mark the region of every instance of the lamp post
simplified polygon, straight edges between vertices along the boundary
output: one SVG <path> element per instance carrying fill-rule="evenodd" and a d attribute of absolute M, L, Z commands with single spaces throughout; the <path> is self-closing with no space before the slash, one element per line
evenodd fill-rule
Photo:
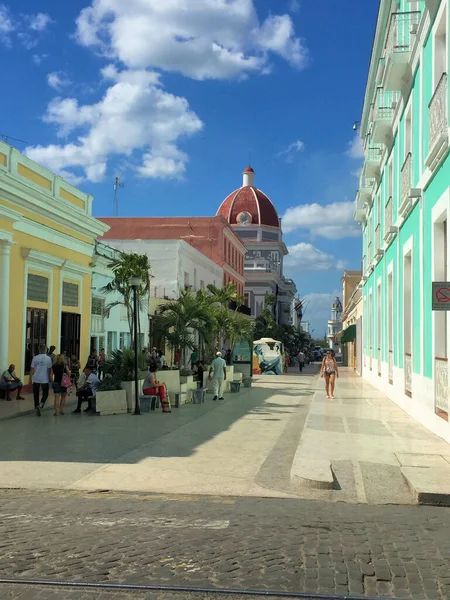
<path fill-rule="evenodd" d="M 138 328 L 137 324 L 138 320 L 138 290 L 143 280 L 138 276 L 131 276 L 128 283 L 133 290 L 133 308 L 134 316 L 133 320 L 134 338 L 134 360 L 135 374 L 134 372 L 135 380 L 135 408 L 134 415 L 140 415 L 139 388 L 139 378 L 138 355 Z"/>

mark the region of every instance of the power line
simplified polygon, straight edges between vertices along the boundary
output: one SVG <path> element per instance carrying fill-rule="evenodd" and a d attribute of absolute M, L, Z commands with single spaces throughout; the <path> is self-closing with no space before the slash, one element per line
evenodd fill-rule
<path fill-rule="evenodd" d="M 8 144 L 10 139 L 11 140 L 16 141 L 25 144 L 29 143 L 25 141 L 17 138 L 12 137 L 7 134 L 0 133 L 0 136 L 5 143 Z"/>

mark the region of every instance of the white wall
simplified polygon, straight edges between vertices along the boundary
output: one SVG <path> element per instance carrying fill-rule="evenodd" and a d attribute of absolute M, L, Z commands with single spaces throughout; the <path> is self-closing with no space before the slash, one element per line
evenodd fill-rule
<path fill-rule="evenodd" d="M 108 240 L 109 245 L 126 252 L 133 252 L 147 255 L 151 266 L 151 296 L 161 298 L 165 296 L 172 299 L 178 297 L 179 290 L 185 287 L 185 272 L 188 278 L 188 284 L 192 286 L 191 290 L 196 291 L 200 289 L 200 282 L 203 281 L 205 286 L 209 284 L 214 284 L 221 288 L 223 279 L 223 269 L 210 259 L 183 240 Z"/>

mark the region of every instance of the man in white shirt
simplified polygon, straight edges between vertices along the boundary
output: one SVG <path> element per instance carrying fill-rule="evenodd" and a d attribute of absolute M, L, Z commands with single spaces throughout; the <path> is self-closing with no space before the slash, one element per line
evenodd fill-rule
<path fill-rule="evenodd" d="M 46 354 L 47 350 L 46 345 L 39 345 L 39 354 L 33 357 L 31 364 L 31 370 L 30 374 L 32 379 L 33 386 L 34 404 L 37 416 L 41 417 L 41 409 L 43 409 L 49 393 L 49 385 L 52 379 L 52 359 Z M 42 388 L 42 394 L 41 401 L 39 404 L 39 395 L 41 386 Z"/>
<path fill-rule="evenodd" d="M 299 365 L 299 369 L 301 373 L 303 369 L 305 364 L 305 353 L 304 355 L 303 351 L 300 351 L 297 356 L 297 358 Z"/>
<path fill-rule="evenodd" d="M 83 401 L 88 401 L 88 406 L 83 412 L 92 412 L 96 413 L 96 408 L 95 401 L 97 388 L 100 384 L 100 380 L 90 367 L 86 367 L 84 371 L 86 378 L 85 382 L 80 386 L 77 392 L 78 400 L 77 408 L 72 413 L 81 413 L 81 406 Z"/>
<path fill-rule="evenodd" d="M 213 383 L 214 395 L 213 400 L 215 401 L 218 399 L 223 401 L 223 391 L 224 383 L 226 379 L 226 361 L 222 357 L 222 353 L 217 351 L 216 357 L 212 362 L 209 372 L 209 377 L 212 378 Z"/>
<path fill-rule="evenodd" d="M 22 400 L 24 399 L 21 395 L 23 384 L 21 380 L 16 376 L 15 369 L 15 365 L 11 364 L 8 369 L 4 371 L 0 379 L 0 390 L 6 390 L 6 401 L 12 401 L 10 393 L 12 391 L 17 390 L 17 400 Z"/>

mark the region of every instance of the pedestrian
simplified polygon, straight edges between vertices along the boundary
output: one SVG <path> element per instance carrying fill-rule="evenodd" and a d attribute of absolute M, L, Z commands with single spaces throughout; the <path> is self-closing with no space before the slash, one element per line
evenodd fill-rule
<path fill-rule="evenodd" d="M 212 362 L 209 372 L 209 378 L 212 378 L 214 394 L 213 401 L 224 400 L 223 393 L 224 383 L 226 379 L 226 361 L 222 357 L 222 353 L 217 351 L 216 357 Z"/>
<path fill-rule="evenodd" d="M 231 366 L 232 362 L 232 352 L 230 348 L 226 351 L 225 356 L 226 365 Z"/>
<path fill-rule="evenodd" d="M 98 375 L 99 379 L 103 379 L 106 361 L 106 356 L 104 348 L 101 348 L 99 357 L 98 358 Z"/>
<path fill-rule="evenodd" d="M 147 396 L 159 396 L 161 402 L 162 412 L 167 413 L 171 413 L 171 408 L 170 401 L 166 386 L 164 382 L 159 382 L 157 376 L 158 366 L 156 362 L 154 362 L 149 365 L 149 371 L 143 385 L 143 394 Z"/>
<path fill-rule="evenodd" d="M 30 373 L 33 385 L 34 405 L 36 413 L 36 416 L 40 417 L 49 393 L 49 385 L 52 379 L 52 359 L 46 352 L 46 345 L 42 343 L 39 347 L 39 354 L 32 359 Z M 40 403 L 39 401 L 39 394 L 42 387 L 42 395 Z"/>
<path fill-rule="evenodd" d="M 23 387 L 22 381 L 16 376 L 15 369 L 15 364 L 10 364 L 8 369 L 4 371 L 0 379 L 0 390 L 6 390 L 6 401 L 12 401 L 10 394 L 11 391 L 17 390 L 16 400 L 24 400 L 25 398 L 21 396 L 21 392 Z"/>
<path fill-rule="evenodd" d="M 63 409 L 65 405 L 68 388 L 70 387 L 70 373 L 69 368 L 65 361 L 65 354 L 59 354 L 56 358 L 55 362 L 53 365 L 53 382 L 52 386 L 54 394 L 54 416 L 64 415 Z"/>
<path fill-rule="evenodd" d="M 55 349 L 57 348 L 53 345 L 51 345 L 47 353 L 50 358 L 51 358 L 52 362 L 52 364 L 55 362 L 56 358 Z"/>
<path fill-rule="evenodd" d="M 194 365 L 197 361 L 198 359 L 197 350 L 194 348 L 191 354 L 190 360 L 191 368 L 192 369 Z"/>
<path fill-rule="evenodd" d="M 197 383 L 197 388 L 202 388 L 203 386 L 203 375 L 206 370 L 202 360 L 198 360 L 194 366 L 193 370 L 194 374 L 194 379 Z"/>
<path fill-rule="evenodd" d="M 305 355 L 303 351 L 300 351 L 297 356 L 297 358 L 299 366 L 299 371 L 302 372 L 305 365 Z"/>
<path fill-rule="evenodd" d="M 80 363 L 76 355 L 73 355 L 71 361 L 71 370 L 70 368 L 71 376 L 71 383 L 75 388 L 77 391 L 78 387 L 78 381 L 80 374 Z"/>
<path fill-rule="evenodd" d="M 90 354 L 87 361 L 86 367 L 89 367 L 91 370 L 91 372 L 96 374 L 98 369 L 98 355 L 96 349 L 93 349 Z"/>
<path fill-rule="evenodd" d="M 332 354 L 332 350 L 327 350 L 326 355 L 323 359 L 321 367 L 320 376 L 325 378 L 325 383 L 326 397 L 329 399 L 334 399 L 335 379 L 339 376 L 337 364 L 335 357 Z"/>
<path fill-rule="evenodd" d="M 100 380 L 90 367 L 85 367 L 84 372 L 86 377 L 84 383 L 81 384 L 77 392 L 78 402 L 77 407 L 72 413 L 81 413 L 81 406 L 83 401 L 88 401 L 88 406 L 83 412 L 96 412 L 95 398 L 97 389 L 100 384 Z"/>

